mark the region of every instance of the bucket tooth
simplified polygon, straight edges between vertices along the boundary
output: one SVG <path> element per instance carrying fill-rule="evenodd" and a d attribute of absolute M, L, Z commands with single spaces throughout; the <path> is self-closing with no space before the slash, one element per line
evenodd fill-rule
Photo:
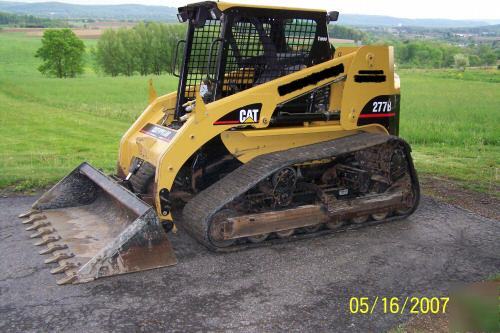
<path fill-rule="evenodd" d="M 40 229 L 38 228 L 44 227 L 50 225 L 50 222 L 46 221 L 38 221 L 25 229 L 26 231 L 30 231 Z"/>
<path fill-rule="evenodd" d="M 70 284 L 76 281 L 77 280 L 77 276 L 75 272 L 71 273 L 73 274 L 68 275 L 65 277 L 56 281 L 57 285 L 61 285 Z"/>
<path fill-rule="evenodd" d="M 40 255 L 47 254 L 54 252 L 54 251 L 67 249 L 69 247 L 65 244 L 61 244 L 51 243 L 47 246 L 47 248 L 39 252 Z"/>
<path fill-rule="evenodd" d="M 64 262 L 66 263 L 61 264 L 57 267 L 51 270 L 50 273 L 53 274 L 57 274 L 62 273 L 68 270 L 76 267 L 76 265 L 72 263 L 68 262 Z"/>
<path fill-rule="evenodd" d="M 45 260 L 44 263 L 48 264 L 57 262 L 64 259 L 68 259 L 73 257 L 75 255 L 71 253 L 69 253 L 61 252 L 50 258 Z"/>
<path fill-rule="evenodd" d="M 32 224 L 34 222 L 41 220 L 46 219 L 46 216 L 44 215 L 36 215 L 38 216 L 34 216 L 28 219 L 29 220 L 22 221 L 22 224 Z"/>
<path fill-rule="evenodd" d="M 52 228 L 41 228 L 35 233 L 30 235 L 30 238 L 39 238 L 43 236 L 43 235 L 47 235 L 50 234 L 56 230 Z"/>
<path fill-rule="evenodd" d="M 36 246 L 42 246 L 50 243 L 53 242 L 57 241 L 61 239 L 61 237 L 56 235 L 57 236 L 51 235 L 49 236 L 42 236 L 42 240 L 33 244 Z"/>
<path fill-rule="evenodd" d="M 31 210 L 29 211 L 28 211 L 24 213 L 18 215 L 19 218 L 25 218 L 29 217 L 33 214 L 39 213 L 41 211 L 37 210 Z"/>
<path fill-rule="evenodd" d="M 48 264 L 54 263 L 50 269 L 53 274 L 59 274 L 57 284 L 84 283 L 109 276 L 141 271 L 173 265 L 177 262 L 171 244 L 154 208 L 143 201 L 113 178 L 107 176 L 87 163 L 82 163 L 37 200 L 31 208 L 36 211 L 21 215 L 27 218 L 22 220 L 31 235 L 35 246 L 43 246 L 36 251 L 45 256 L 44 261 Z"/>

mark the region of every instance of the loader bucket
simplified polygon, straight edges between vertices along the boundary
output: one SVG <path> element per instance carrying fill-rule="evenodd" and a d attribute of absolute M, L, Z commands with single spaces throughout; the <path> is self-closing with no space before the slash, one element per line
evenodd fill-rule
<path fill-rule="evenodd" d="M 65 273 L 64 277 L 58 280 L 57 284 L 81 283 L 108 276 L 157 268 L 176 264 L 176 259 L 169 241 L 153 208 L 138 198 L 132 193 L 87 163 L 83 163 L 43 195 L 32 205 L 32 211 L 19 216 L 28 219 L 23 222 L 32 233 L 30 237 L 36 239 L 35 245 L 44 247 L 39 253 L 51 255 L 44 263 L 58 263 L 59 266 L 50 271 L 54 274 Z"/>

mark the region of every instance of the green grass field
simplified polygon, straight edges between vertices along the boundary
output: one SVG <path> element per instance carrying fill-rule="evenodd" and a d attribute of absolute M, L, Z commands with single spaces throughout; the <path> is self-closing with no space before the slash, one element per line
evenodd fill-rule
<path fill-rule="evenodd" d="M 412 145 L 417 168 L 420 173 L 442 176 L 460 181 L 466 187 L 497 195 L 500 182 L 500 71 L 472 71 L 464 73 L 453 71 L 441 71 L 405 70 L 400 73 L 402 82 L 402 105 L 401 136 L 408 140 Z"/>
<path fill-rule="evenodd" d="M 0 187 L 23 191 L 45 186 L 52 184 L 85 159 L 105 171 L 111 171 L 115 168 L 119 138 L 147 104 L 147 82 L 149 78 L 140 76 L 111 78 L 94 74 L 89 63 L 84 76 L 74 79 L 59 79 L 43 77 L 37 70 L 40 61 L 32 56 L 40 44 L 40 40 L 17 34 L 0 33 L 0 129 L 3 136 L 0 146 Z M 422 174 L 430 174 L 457 180 L 466 186 L 498 195 L 500 148 L 500 77 L 497 71 L 467 71 L 463 74 L 452 71 L 418 71 L 404 70 L 399 72 L 402 82 L 402 112 L 401 135 L 412 143 L 418 171 Z M 176 79 L 170 76 L 153 77 L 158 93 L 165 93 L 176 89 Z M 89 40 L 86 45 L 94 45 L 96 40 Z"/>

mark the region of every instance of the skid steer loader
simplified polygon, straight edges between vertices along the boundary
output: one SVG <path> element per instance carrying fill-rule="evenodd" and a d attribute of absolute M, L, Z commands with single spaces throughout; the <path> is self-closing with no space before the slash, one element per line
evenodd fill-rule
<path fill-rule="evenodd" d="M 46 246 L 40 253 L 53 255 L 45 262 L 59 264 L 51 273 L 65 273 L 58 284 L 86 282 L 101 277 L 171 265 L 177 262 L 165 231 L 180 229 L 213 251 L 230 251 L 282 241 L 310 237 L 330 232 L 404 218 L 416 209 L 419 199 L 419 187 L 408 144 L 398 137 L 400 110 L 400 80 L 394 72 L 393 48 L 385 46 L 333 47 L 330 43 L 326 25 L 338 18 L 338 12 L 235 4 L 209 1 L 192 4 L 179 8 L 178 19 L 187 23 L 187 38 L 178 42 L 173 61 L 173 72 L 179 79 L 177 91 L 154 99 L 125 134 L 120 143 L 118 167 L 115 175 L 107 176 L 86 163 L 82 164 L 34 203 L 31 211 L 21 216 L 39 245 Z"/>

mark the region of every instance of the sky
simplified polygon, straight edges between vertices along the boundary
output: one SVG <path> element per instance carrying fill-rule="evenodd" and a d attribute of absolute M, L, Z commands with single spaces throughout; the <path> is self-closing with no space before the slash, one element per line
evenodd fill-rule
<path fill-rule="evenodd" d="M 252 4 L 283 5 L 288 6 L 318 8 L 329 10 L 337 10 L 342 13 L 357 14 L 382 15 L 405 18 L 437 18 L 454 19 L 477 20 L 484 19 L 495 20 L 500 19 L 500 1 L 496 0 L 476 0 L 472 1 L 456 0 L 348 0 L 273 0 L 233 0 L 227 2 L 232 2 Z M 190 2 L 196 2 L 199 0 L 106 0 L 102 1 L 92 0 L 50 0 L 55 1 L 79 4 L 119 4 L 132 3 L 150 5 L 162 5 L 174 7 L 178 7 Z M 18 0 L 24 2 L 44 2 L 49 0 Z"/>

